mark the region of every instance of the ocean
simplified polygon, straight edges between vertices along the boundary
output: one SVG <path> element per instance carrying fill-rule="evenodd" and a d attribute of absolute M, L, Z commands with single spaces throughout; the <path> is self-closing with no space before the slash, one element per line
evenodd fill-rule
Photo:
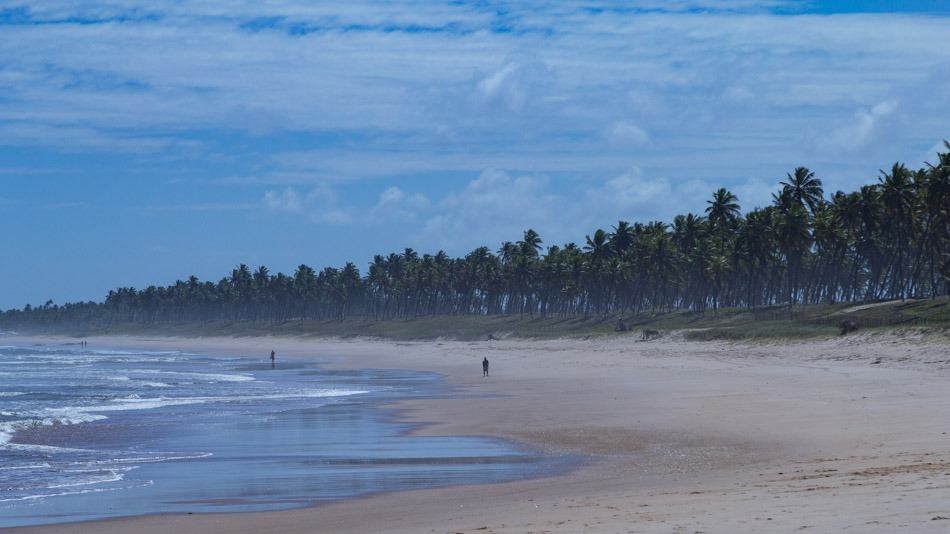
<path fill-rule="evenodd" d="M 0 527 L 55 523 L 142 514 L 228 512 L 286 509 L 385 491 L 514 480 L 543 475 L 560 468 L 566 460 L 544 456 L 511 443 L 482 437 L 427 437 L 410 435 L 411 426 L 400 422 L 383 402 L 451 394 L 437 374 L 383 369 L 326 370 L 313 363 L 279 361 L 273 369 L 268 359 L 211 356 L 185 352 L 153 352 L 73 345 L 0 346 Z"/>

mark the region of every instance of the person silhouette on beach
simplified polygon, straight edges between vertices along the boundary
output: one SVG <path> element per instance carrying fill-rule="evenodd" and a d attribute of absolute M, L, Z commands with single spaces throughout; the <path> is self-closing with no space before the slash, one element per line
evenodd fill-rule
<path fill-rule="evenodd" d="M 483 373 L 483 377 L 485 377 L 489 376 L 489 360 L 485 356 L 482 362 Z"/>
<path fill-rule="evenodd" d="M 272 350 L 270 356 L 271 363 L 272 365 L 272 370 L 275 366 L 275 364 L 276 354 L 274 350 Z"/>

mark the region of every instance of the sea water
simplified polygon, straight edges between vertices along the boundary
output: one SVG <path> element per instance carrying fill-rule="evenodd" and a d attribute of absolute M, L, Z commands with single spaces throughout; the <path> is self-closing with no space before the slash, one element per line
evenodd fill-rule
<path fill-rule="evenodd" d="M 552 470 L 557 462 L 498 440 L 473 437 L 423 437 L 408 435 L 409 426 L 394 421 L 391 413 L 379 406 L 383 401 L 446 394 L 437 374 L 373 369 L 328 372 L 313 364 L 279 361 L 275 369 L 266 358 L 213 357 L 194 353 L 117 350 L 69 345 L 0 346 L 0 526 L 56 523 L 119 516 L 158 513 L 255 511 L 290 508 L 377 492 L 455 484 L 496 482 L 539 475 Z"/>

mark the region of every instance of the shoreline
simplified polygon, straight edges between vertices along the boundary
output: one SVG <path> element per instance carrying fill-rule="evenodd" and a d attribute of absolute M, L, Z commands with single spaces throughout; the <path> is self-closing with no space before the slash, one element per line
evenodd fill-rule
<path fill-rule="evenodd" d="M 70 394 L 70 399 L 48 408 L 44 398 L 12 404 L 1 415 L 42 414 L 46 409 L 74 413 L 103 408 L 105 414 L 86 424 L 19 424 L 10 450 L 0 450 L 2 483 L 0 487 L 0 526 L 34 526 L 156 514 L 217 513 L 280 510 L 393 491 L 528 479 L 562 471 L 570 465 L 570 459 L 545 457 L 532 448 L 504 440 L 473 437 L 414 437 L 422 423 L 403 424 L 396 409 L 385 406 L 399 399 L 440 399 L 453 393 L 438 374 L 366 369 L 327 371 L 308 361 L 285 358 L 276 372 L 258 358 L 221 358 L 200 354 L 115 350 L 101 343 L 90 359 L 84 350 L 53 342 L 33 350 L 2 351 L 3 390 L 33 393 L 90 384 L 119 382 L 118 390 L 84 385 L 88 398 Z M 37 376 L 56 376 L 57 360 L 71 362 L 56 383 L 62 387 L 45 390 L 23 387 Z M 163 457 L 214 457 L 191 464 L 161 461 Z M 77 473 L 93 473 L 102 465 L 112 480 Z M 46 469 L 20 471 L 17 466 L 45 464 Z M 142 464 L 124 459 L 147 456 L 157 461 Z M 230 399 L 233 403 L 203 407 L 206 401 Z M 141 399 L 150 409 L 144 414 L 130 398 Z M 33 357 L 50 366 L 26 365 Z M 115 411 L 105 399 L 121 403 Z M 104 374 L 98 360 L 105 359 Z M 74 447 L 88 451 L 68 452 Z"/>
<path fill-rule="evenodd" d="M 293 338 L 223 338 L 211 339 L 108 337 L 88 341 L 153 350 L 177 350 L 264 357 L 274 347 L 280 359 L 308 358 L 328 369 L 363 367 L 415 369 L 440 373 L 455 393 L 447 398 L 403 400 L 386 406 L 417 435 L 478 435 L 512 440 L 553 453 L 579 454 L 591 459 L 563 474 L 505 483 L 383 493 L 280 512 L 142 516 L 16 529 L 12 532 L 161 532 L 176 528 L 196 532 L 254 532 L 265 528 L 283 532 L 408 532 L 645 531 L 666 531 L 679 527 L 712 532 L 773 529 L 781 532 L 805 527 L 831 530 L 860 525 L 866 531 L 913 523 L 917 529 L 942 531 L 950 490 L 929 487 L 929 479 L 950 470 L 950 425 L 938 418 L 942 407 L 950 408 L 950 395 L 941 384 L 950 374 L 950 348 L 910 340 L 856 338 L 759 345 L 663 341 L 634 344 L 631 339 L 463 342 L 330 341 Z M 927 510 L 896 497 L 910 487 L 926 493 Z M 492 361 L 493 377 L 482 380 L 478 363 L 484 354 Z M 64 337 L 29 338 L 51 342 L 73 341 Z"/>

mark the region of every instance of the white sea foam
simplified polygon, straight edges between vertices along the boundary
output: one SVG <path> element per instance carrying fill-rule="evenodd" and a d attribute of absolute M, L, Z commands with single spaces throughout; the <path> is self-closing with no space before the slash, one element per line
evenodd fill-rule
<path fill-rule="evenodd" d="M 158 374 L 163 376 L 187 378 L 207 382 L 242 382 L 253 381 L 256 379 L 253 376 L 241 374 L 228 374 L 206 373 L 185 372 L 175 371 L 166 371 L 151 369 L 145 369 L 143 370 L 136 370 L 135 373 L 146 374 Z"/>
<path fill-rule="evenodd" d="M 323 389 L 276 394 L 262 395 L 218 396 L 184 397 L 170 397 L 118 399 L 112 400 L 114 404 L 85 408 L 86 412 L 104 412 L 151 409 L 170 406 L 225 402 L 240 402 L 260 400 L 269 400 L 303 398 L 322 398 L 348 396 L 369 393 L 365 390 Z"/>
<path fill-rule="evenodd" d="M 146 463 L 156 463 L 170 461 L 209 458 L 214 454 L 208 452 L 206 453 L 200 453 L 192 455 L 170 456 L 155 456 L 141 457 L 123 458 L 103 460 L 99 460 L 88 462 L 82 462 L 83 465 L 102 465 L 125 464 L 133 463 L 137 464 Z"/>
<path fill-rule="evenodd" d="M 176 386 L 161 382 L 144 381 L 140 381 L 139 384 L 146 387 L 159 388 L 172 388 Z"/>
<path fill-rule="evenodd" d="M 302 398 L 326 398 L 357 395 L 369 393 L 365 390 L 329 389 L 322 389 L 263 395 L 221 396 L 140 398 L 135 393 L 124 398 L 112 400 L 109 404 L 88 406 L 74 406 L 46 408 L 41 413 L 19 414 L 23 419 L 12 421 L 0 422 L 0 446 L 10 447 L 9 442 L 17 431 L 42 426 L 69 425 L 96 421 L 108 418 L 103 413 L 122 411 L 154 409 L 164 407 L 211 403 L 241 402 L 259 400 L 272 400 Z"/>
<path fill-rule="evenodd" d="M 47 469 L 52 466 L 48 463 L 45 462 L 37 464 L 31 464 L 11 466 L 4 466 L 0 467 L 0 471 L 28 470 Z"/>
<path fill-rule="evenodd" d="M 10 450 L 29 452 L 38 452 L 48 454 L 82 452 L 84 453 L 90 451 L 88 449 L 84 449 L 61 447 L 43 445 L 27 444 L 18 444 L 8 443 L 4 444 L 0 443 L 0 447 Z"/>
<path fill-rule="evenodd" d="M 12 421 L 0 422 L 0 446 L 11 448 L 9 442 L 17 431 L 43 426 L 69 425 L 105 419 L 105 416 L 83 412 L 79 410 L 71 409 L 64 409 L 62 413 L 58 413 L 48 408 L 48 412 L 55 415 L 52 417 L 33 417 L 28 415 L 21 419 Z"/>
<path fill-rule="evenodd" d="M 55 424 L 55 420 L 62 424 L 73 424 L 104 419 L 107 417 L 97 414 L 110 412 L 153 409 L 171 406 L 178 406 L 209 403 L 242 402 L 260 400 L 270 400 L 304 398 L 325 398 L 358 395 L 368 393 L 366 390 L 322 389 L 264 395 L 217 396 L 183 397 L 167 397 L 139 398 L 135 393 L 125 398 L 111 400 L 109 404 L 79 407 L 46 408 L 45 413 L 55 416 L 49 424 Z M 4 427 L 0 426 L 0 432 Z"/>
<path fill-rule="evenodd" d="M 197 356 L 195 354 L 177 351 L 143 351 L 117 350 L 97 349 L 86 352 L 96 355 L 141 356 Z"/>
<path fill-rule="evenodd" d="M 109 419 L 128 420 L 134 411 L 120 417 L 124 411 L 167 409 L 170 413 L 184 410 L 212 413 L 217 409 L 230 415 L 231 407 L 239 407 L 238 412 L 256 415 L 270 404 L 316 407 L 333 401 L 329 398 L 365 394 L 368 390 L 339 388 L 317 383 L 282 383 L 269 375 L 256 375 L 240 366 L 222 363 L 222 359 L 204 357 L 200 360 L 177 363 L 194 357 L 189 353 L 93 350 L 59 346 L 47 346 L 0 352 L 0 381 L 0 453 L 5 458 L 0 470 L 1 491 L 0 502 L 25 501 L 26 505 L 51 497 L 118 490 L 131 485 L 131 477 L 122 478 L 127 471 L 141 465 L 164 462 L 198 460 L 212 455 L 208 453 L 146 451 L 81 449 L 17 443 L 39 427 L 51 427 L 41 432 L 59 432 L 55 427 Z M 173 408 L 173 406 L 209 405 L 201 408 Z M 298 399 L 284 403 L 280 399 Z M 37 389 L 27 391 L 32 383 Z M 1 504 L 3 508 L 16 504 Z"/>
<path fill-rule="evenodd" d="M 97 477 L 91 477 L 86 479 L 73 482 L 47 485 L 45 489 L 58 489 L 72 487 L 76 487 L 117 482 L 123 480 L 126 472 L 130 471 L 137 468 L 137 465 L 128 467 L 102 470 L 80 470 L 64 471 L 71 473 L 102 473 L 102 475 Z"/>
<path fill-rule="evenodd" d="M 137 488 L 149 486 L 154 484 L 153 480 L 148 480 L 140 484 L 120 487 L 98 488 L 90 488 L 82 490 L 45 494 L 38 494 L 12 498 L 0 499 L 0 502 L 27 501 L 34 500 L 38 500 L 46 498 L 70 495 L 75 495 L 91 493 L 97 493 L 114 491 Z"/>
<path fill-rule="evenodd" d="M 161 397 L 159 398 L 119 399 L 112 400 L 113 404 L 87 407 L 82 409 L 91 412 L 107 412 L 154 409 L 169 406 L 175 406 L 197 404 L 207 402 L 206 398 L 195 397 L 173 398 L 167 398 Z"/>

